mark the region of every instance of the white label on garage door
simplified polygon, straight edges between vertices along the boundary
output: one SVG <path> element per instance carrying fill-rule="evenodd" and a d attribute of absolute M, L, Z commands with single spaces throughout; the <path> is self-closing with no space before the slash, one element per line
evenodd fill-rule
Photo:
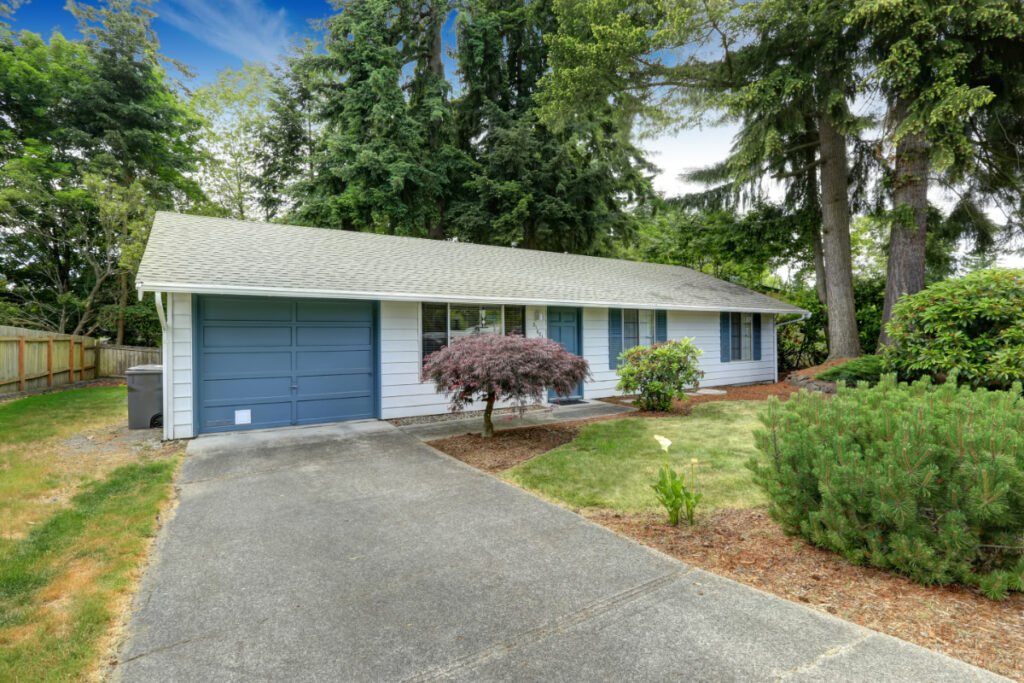
<path fill-rule="evenodd" d="M 245 409 L 243 410 L 235 410 L 234 414 L 235 418 L 234 423 L 236 425 L 248 425 L 252 423 L 251 409 Z"/>

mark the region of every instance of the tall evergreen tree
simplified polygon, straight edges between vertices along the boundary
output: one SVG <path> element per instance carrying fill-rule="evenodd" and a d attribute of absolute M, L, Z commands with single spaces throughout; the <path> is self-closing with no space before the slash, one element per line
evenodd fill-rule
<path fill-rule="evenodd" d="M 551 3 L 516 0 L 468 0 L 461 5 L 458 21 L 458 55 L 463 94 L 459 101 L 459 138 L 478 166 L 467 182 L 453 222 L 460 236 L 473 241 L 515 245 L 527 248 L 586 253 L 607 252 L 613 242 L 631 238 L 636 226 L 629 207 L 646 200 L 651 191 L 647 174 L 652 170 L 629 138 L 629 129 L 606 108 L 594 111 L 556 132 L 537 118 L 539 81 L 548 68 L 548 48 L 544 39 L 556 27 Z"/>

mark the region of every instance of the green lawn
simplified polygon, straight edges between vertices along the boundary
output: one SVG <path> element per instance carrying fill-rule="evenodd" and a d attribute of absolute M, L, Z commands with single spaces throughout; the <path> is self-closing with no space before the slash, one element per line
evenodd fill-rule
<path fill-rule="evenodd" d="M 177 447 L 139 448 L 121 440 L 126 419 L 124 387 L 73 389 L 0 404 L 0 680 L 78 680 L 95 677 L 105 648 L 110 642 L 118 611 L 126 605 L 156 525 L 156 518 L 169 497 L 178 456 Z"/>
<path fill-rule="evenodd" d="M 722 508 L 748 508 L 764 504 L 766 500 L 754 483 L 745 463 L 758 453 L 754 445 L 753 432 L 761 426 L 757 416 L 767 405 L 759 401 L 722 401 L 696 405 L 690 417 L 632 418 L 593 423 L 584 427 L 574 441 L 541 455 L 505 472 L 504 476 L 511 481 L 551 499 L 576 507 L 604 508 L 624 512 L 660 511 L 660 507 L 650 486 L 656 481 L 658 468 L 667 460 L 705 495 L 700 510 L 707 511 Z M 667 454 L 659 447 L 653 435 L 665 436 L 673 442 Z"/>

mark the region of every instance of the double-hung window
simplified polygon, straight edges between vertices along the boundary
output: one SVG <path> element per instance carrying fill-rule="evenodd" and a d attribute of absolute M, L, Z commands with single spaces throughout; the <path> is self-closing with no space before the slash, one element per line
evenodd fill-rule
<path fill-rule="evenodd" d="M 638 346 L 648 346 L 667 340 L 667 319 L 665 311 L 638 309 L 609 309 L 609 367 L 613 369 L 618 366 L 618 358 L 622 351 Z"/>
<path fill-rule="evenodd" d="M 422 333 L 421 340 L 422 360 L 447 345 L 452 341 L 461 337 L 483 334 L 525 335 L 525 306 L 488 306 L 436 303 L 422 303 Z"/>
<path fill-rule="evenodd" d="M 761 360 L 761 333 L 762 315 L 758 313 L 724 312 L 720 315 L 721 327 L 721 362 Z"/>

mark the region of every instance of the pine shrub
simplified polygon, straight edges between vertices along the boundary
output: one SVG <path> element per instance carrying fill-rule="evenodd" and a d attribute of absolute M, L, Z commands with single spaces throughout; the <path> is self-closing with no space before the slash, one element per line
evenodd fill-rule
<path fill-rule="evenodd" d="M 863 381 L 876 385 L 883 373 L 881 357 L 874 355 L 868 355 L 853 359 L 847 362 L 829 369 L 817 375 L 816 379 L 832 382 L 844 381 L 851 386 Z"/>
<path fill-rule="evenodd" d="M 994 600 L 1004 598 L 1009 591 L 1024 591 L 1024 404 L 1019 383 L 1009 391 L 959 389 L 953 381 L 937 387 L 926 378 L 910 385 L 899 383 L 889 374 L 874 387 L 847 388 L 842 382 L 833 398 L 804 390 L 784 403 L 772 398 L 755 439 L 763 456 L 749 462 L 756 480 L 769 496 L 771 514 L 788 533 L 799 534 L 814 544 L 838 552 L 851 561 L 900 572 L 922 584 L 960 583 L 977 587 Z"/>

